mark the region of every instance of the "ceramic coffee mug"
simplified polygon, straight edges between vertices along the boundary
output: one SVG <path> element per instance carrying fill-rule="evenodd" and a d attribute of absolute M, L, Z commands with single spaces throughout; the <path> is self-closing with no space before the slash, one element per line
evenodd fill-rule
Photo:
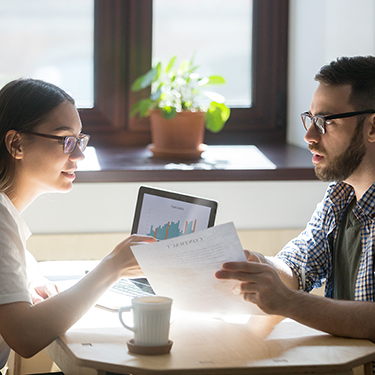
<path fill-rule="evenodd" d="M 132 300 L 132 305 L 119 308 L 119 319 L 124 327 L 134 332 L 134 344 L 141 346 L 163 346 L 168 344 L 169 340 L 169 333 L 172 299 L 166 297 L 154 296 L 149 296 L 145 297 L 137 297 Z M 124 323 L 122 316 L 123 312 L 133 310 L 133 320 L 134 324 L 132 327 Z"/>

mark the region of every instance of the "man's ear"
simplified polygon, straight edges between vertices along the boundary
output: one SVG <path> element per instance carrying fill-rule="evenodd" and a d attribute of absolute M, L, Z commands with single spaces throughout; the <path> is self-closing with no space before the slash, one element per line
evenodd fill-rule
<path fill-rule="evenodd" d="M 8 151 L 13 157 L 17 159 L 21 159 L 22 158 L 22 154 L 21 135 L 15 130 L 12 130 L 8 131 L 5 137 L 5 143 Z"/>
<path fill-rule="evenodd" d="M 369 120 L 372 122 L 369 125 L 368 137 L 368 141 L 372 143 L 374 143 L 375 141 L 375 113 L 373 116 L 372 114 Z"/>

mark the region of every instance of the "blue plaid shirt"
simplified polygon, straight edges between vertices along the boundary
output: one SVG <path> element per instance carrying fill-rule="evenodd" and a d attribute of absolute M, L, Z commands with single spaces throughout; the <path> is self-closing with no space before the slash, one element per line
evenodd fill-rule
<path fill-rule="evenodd" d="M 291 241 L 275 256 L 284 261 L 298 277 L 301 289 L 307 292 L 319 287 L 326 281 L 325 292 L 326 297 L 332 297 L 332 249 L 338 233 L 339 226 L 346 208 L 355 194 L 352 187 L 345 183 L 333 183 L 328 186 L 324 199 L 317 207 L 305 230 L 296 238 Z M 375 229 L 375 182 L 357 203 L 353 211 L 356 216 L 361 222 L 361 232 L 362 250 L 355 288 L 355 300 L 366 301 L 374 301 L 374 275 Z"/>

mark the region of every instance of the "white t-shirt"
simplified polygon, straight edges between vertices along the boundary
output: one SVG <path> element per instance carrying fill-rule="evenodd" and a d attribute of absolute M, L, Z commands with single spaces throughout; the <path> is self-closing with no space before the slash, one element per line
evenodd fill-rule
<path fill-rule="evenodd" d="M 4 194 L 0 192 L 0 305 L 16 302 L 32 302 L 28 288 L 28 281 L 26 267 L 26 241 L 31 233 L 20 214 L 8 197 Z M 5 365 L 8 358 L 10 350 L 0 335 L 0 369 Z"/>

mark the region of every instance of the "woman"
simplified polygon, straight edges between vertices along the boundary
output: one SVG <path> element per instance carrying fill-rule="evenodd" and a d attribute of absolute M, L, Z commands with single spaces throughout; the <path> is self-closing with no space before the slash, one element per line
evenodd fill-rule
<path fill-rule="evenodd" d="M 61 335 L 95 304 L 96 300 L 120 277 L 140 275 L 140 269 L 129 247 L 144 242 L 154 242 L 153 238 L 145 236 L 132 236 L 122 242 L 91 272 L 71 288 L 61 293 L 57 293 L 56 288 L 47 283 L 36 285 L 36 281 L 28 277 L 27 263 L 30 256 L 26 251 L 25 244 L 30 233 L 20 214 L 36 198 L 43 193 L 56 191 L 65 192 L 71 190 L 78 162 L 84 158 L 83 152 L 89 140 L 89 136 L 81 133 L 81 122 L 73 99 L 61 89 L 51 84 L 39 80 L 21 79 L 9 83 L 0 90 L 0 336 L 0 370 L 5 364 L 11 348 L 23 357 L 31 357 Z M 67 208 L 72 210 L 72 216 L 77 214 L 77 209 Z"/>

